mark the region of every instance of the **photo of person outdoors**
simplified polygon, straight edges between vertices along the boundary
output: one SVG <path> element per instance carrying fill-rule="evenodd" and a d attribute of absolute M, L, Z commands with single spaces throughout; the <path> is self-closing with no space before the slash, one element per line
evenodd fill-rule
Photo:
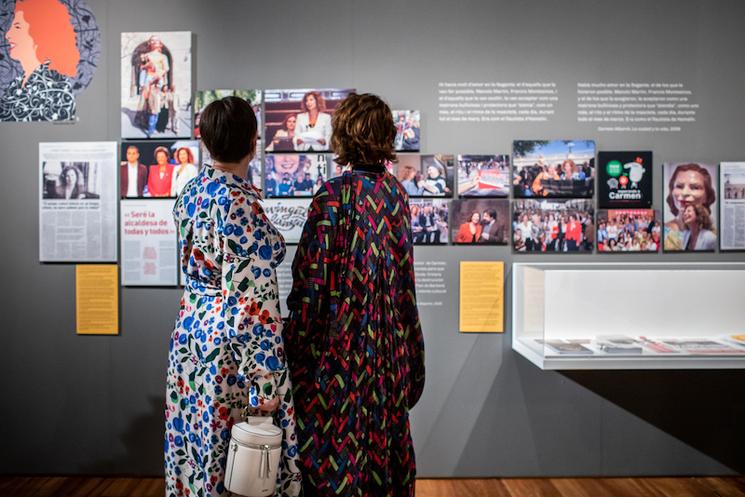
<path fill-rule="evenodd" d="M 508 197 L 510 188 L 510 155 L 458 155 L 458 192 L 459 196 L 490 197 Z"/>
<path fill-rule="evenodd" d="M 513 170 L 512 182 L 514 196 L 518 198 L 541 197 L 573 197 L 588 198 L 593 196 L 595 179 L 595 158 L 596 152 L 595 141 L 583 140 L 524 141 L 518 140 L 513 142 L 513 152 L 512 156 Z"/>
<path fill-rule="evenodd" d="M 262 101 L 263 95 L 261 90 L 253 89 L 212 89 L 210 90 L 201 90 L 196 92 L 194 98 L 194 118 L 193 122 L 194 128 L 194 138 L 200 138 L 199 124 L 201 115 L 207 105 L 214 101 L 230 96 L 235 96 L 246 100 L 252 107 L 256 116 L 260 131 L 262 123 Z"/>
<path fill-rule="evenodd" d="M 265 127 L 266 150 L 273 152 L 302 151 L 326 152 L 330 150 L 331 130 L 331 118 L 335 109 L 349 94 L 353 93 L 354 89 L 272 89 L 264 91 Z"/>
<path fill-rule="evenodd" d="M 420 139 L 421 135 L 420 122 L 420 111 L 416 110 L 393 110 L 393 117 L 396 128 L 396 136 L 394 141 L 395 151 L 419 151 L 420 147 Z"/>
<path fill-rule="evenodd" d="M 9 122 L 70 121 L 76 118 L 76 95 L 88 87 L 93 77 L 101 51 L 100 41 L 101 37 L 94 15 L 84 2 L 68 0 L 25 0 L 12 2 L 3 2 L 0 20 L 0 39 L 7 43 L 0 44 L 0 59 L 2 66 L 0 73 L 0 121 Z"/>
<path fill-rule="evenodd" d="M 515 200 L 513 206 L 512 222 L 513 236 L 513 250 L 517 252 L 592 252 L 595 241 L 594 210 L 592 201 L 585 199 L 544 199 L 540 200 Z"/>
<path fill-rule="evenodd" d="M 449 236 L 449 201 L 439 200 L 410 199 L 411 227 L 414 244 L 424 245 L 427 244 L 447 244 Z"/>
<path fill-rule="evenodd" d="M 658 252 L 661 247 L 662 226 L 654 209 L 612 209 L 610 210 L 599 210 L 597 217 L 597 252 Z"/>
<path fill-rule="evenodd" d="M 328 158 L 326 154 L 266 154 L 264 161 L 264 193 L 266 197 L 312 197 L 328 177 Z"/>
<path fill-rule="evenodd" d="M 509 201 L 505 199 L 468 199 L 453 201 L 451 211 L 452 241 L 457 244 L 494 244 L 503 245 L 508 243 L 509 223 Z"/>
<path fill-rule="evenodd" d="M 191 32 L 169 32 L 121 33 L 121 133 L 123 138 L 151 138 L 190 137 L 192 133 L 191 86 L 192 75 L 191 60 Z"/>
<path fill-rule="evenodd" d="M 121 147 L 120 180 L 120 198 L 169 197 L 177 197 L 188 182 L 198 174 L 201 163 L 199 159 L 199 142 L 195 140 L 172 140 L 168 141 L 142 141 L 122 142 Z"/>
<path fill-rule="evenodd" d="M 718 177 L 717 166 L 698 163 L 663 164 L 664 200 L 664 237 L 663 250 L 668 251 L 712 251 L 716 249 L 717 241 L 716 217 L 717 207 L 717 197 L 716 184 L 713 179 Z"/>
<path fill-rule="evenodd" d="M 454 167 L 454 156 L 441 154 L 431 155 L 407 154 L 400 154 L 394 167 L 396 176 L 410 197 L 448 197 L 452 196 L 453 171 Z"/>
<path fill-rule="evenodd" d="M 98 163 L 94 162 L 71 162 L 47 161 L 42 164 L 43 184 L 42 199 L 72 200 L 89 199 L 100 199 L 100 183 Z"/>

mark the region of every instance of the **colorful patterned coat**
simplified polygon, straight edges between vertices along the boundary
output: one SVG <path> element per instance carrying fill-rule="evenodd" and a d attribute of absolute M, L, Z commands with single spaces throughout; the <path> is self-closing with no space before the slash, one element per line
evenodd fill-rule
<path fill-rule="evenodd" d="M 228 495 L 223 482 L 231 426 L 241 419 L 242 410 L 247 404 L 258 406 L 277 395 L 281 401 L 275 417 L 284 432 L 283 453 L 278 484 L 278 494 L 284 496 L 300 495 L 301 479 L 297 465 L 297 446 L 291 385 L 286 365 L 275 267 L 282 262 L 285 252 L 284 240 L 264 214 L 258 202 L 260 194 L 248 181 L 206 165 L 196 178 L 186 185 L 174 208 L 174 216 L 178 227 L 181 265 L 186 275 L 186 287 L 181 303 L 179 316 L 171 338 L 167 379 L 165 455 L 166 496 L 216 497 Z"/>
<path fill-rule="evenodd" d="M 285 330 L 285 341 L 295 394 L 301 466 L 306 496 L 414 496 L 415 461 L 407 411 L 419 400 L 424 384 L 424 346 L 415 298 L 412 241 L 407 197 L 399 182 L 381 167 L 366 167 L 347 172 L 323 185 L 313 200 L 293 264 L 294 283 L 288 302 L 290 317 Z"/>

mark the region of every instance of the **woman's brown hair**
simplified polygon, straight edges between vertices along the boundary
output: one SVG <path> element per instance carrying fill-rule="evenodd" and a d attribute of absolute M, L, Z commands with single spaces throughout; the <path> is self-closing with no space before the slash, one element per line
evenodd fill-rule
<path fill-rule="evenodd" d="M 384 101 L 374 94 L 351 94 L 336 109 L 332 118 L 332 125 L 333 133 L 331 141 L 332 149 L 336 154 L 335 162 L 342 165 L 382 164 L 388 161 L 395 161 L 394 143 L 396 132 L 391 109 Z"/>

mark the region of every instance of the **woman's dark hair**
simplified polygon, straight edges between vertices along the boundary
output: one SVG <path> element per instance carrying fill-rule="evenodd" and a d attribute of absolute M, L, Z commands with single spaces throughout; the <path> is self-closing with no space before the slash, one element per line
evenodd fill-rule
<path fill-rule="evenodd" d="M 691 171 L 699 173 L 703 178 L 706 197 L 703 204 L 710 209 L 712 204 L 716 201 L 716 193 L 712 185 L 712 179 L 708 170 L 698 164 L 690 163 L 689 164 L 679 165 L 670 178 L 668 186 L 668 194 L 666 198 L 666 201 L 673 215 L 677 216 L 680 210 L 676 207 L 672 192 L 676 181 L 677 175 L 682 172 Z"/>
<path fill-rule="evenodd" d="M 201 116 L 199 127 L 202 141 L 212 157 L 220 162 L 235 163 L 255 152 L 255 139 L 257 135 L 257 121 L 251 105 L 243 99 L 232 95 L 210 103 L 204 110 Z"/>
<path fill-rule="evenodd" d="M 324 112 L 326 109 L 325 101 L 319 92 L 315 91 L 310 91 L 305 93 L 301 101 L 301 108 L 302 112 L 309 112 L 306 104 L 308 96 L 313 96 L 316 101 L 316 110 L 319 112 Z"/>
<path fill-rule="evenodd" d="M 339 104 L 334 113 L 332 119 L 333 134 L 331 141 L 332 149 L 337 155 L 335 162 L 342 165 L 382 164 L 387 161 L 394 161 L 396 157 L 394 150 L 394 143 L 396 131 L 390 107 L 381 99 L 377 96 L 372 94 L 352 94 Z"/>

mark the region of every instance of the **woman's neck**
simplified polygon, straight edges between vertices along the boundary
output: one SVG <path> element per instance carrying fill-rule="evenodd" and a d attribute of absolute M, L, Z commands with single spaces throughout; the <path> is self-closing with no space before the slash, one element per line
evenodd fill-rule
<path fill-rule="evenodd" d="M 25 86 L 29 79 L 31 75 L 37 68 L 41 66 L 41 62 L 35 57 L 31 57 L 20 61 L 22 67 L 24 72 L 24 77 L 22 82 L 22 86 Z"/>
<path fill-rule="evenodd" d="M 247 177 L 248 165 L 249 162 L 248 157 L 246 159 L 239 162 L 232 163 L 213 160 L 213 167 L 216 169 L 233 174 L 242 178 Z"/>

